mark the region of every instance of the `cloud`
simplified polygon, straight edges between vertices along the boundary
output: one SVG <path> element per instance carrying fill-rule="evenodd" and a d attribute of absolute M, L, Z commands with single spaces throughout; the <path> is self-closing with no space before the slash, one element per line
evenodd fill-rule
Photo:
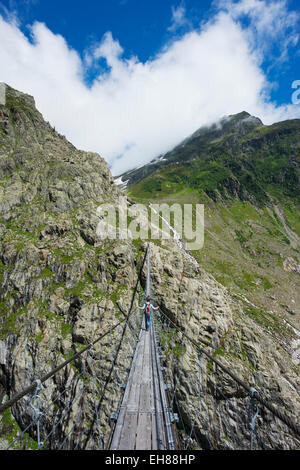
<path fill-rule="evenodd" d="M 174 37 L 155 57 L 145 62 L 139 61 L 137 57 L 125 58 L 123 48 L 110 31 L 106 33 L 99 44 L 94 44 L 83 57 L 70 47 L 62 36 L 54 33 L 43 23 L 35 22 L 31 27 L 29 40 L 21 31 L 16 22 L 0 17 L 0 80 L 36 97 L 37 106 L 46 118 L 78 148 L 99 152 L 111 166 L 113 174 L 117 175 L 131 168 L 147 163 L 154 157 L 167 151 L 201 126 L 217 120 L 223 116 L 245 110 L 260 117 L 266 124 L 297 116 L 299 108 L 292 104 L 278 107 L 268 100 L 268 91 L 272 85 L 261 67 L 264 52 L 275 39 L 271 25 L 274 11 L 278 22 L 280 8 L 285 8 L 285 1 L 244 0 L 233 4 L 226 0 L 220 4 L 214 17 L 197 29 L 192 30 L 180 37 Z M 282 38 L 286 38 L 286 46 L 279 51 L 278 58 L 287 53 L 292 46 L 288 39 L 293 21 L 283 17 L 280 25 L 275 25 Z M 90 86 L 86 85 L 85 78 L 88 73 L 96 75 Z M 263 35 L 265 46 L 255 43 L 256 34 Z M 247 27 L 240 21 L 241 15 L 249 15 Z M 254 32 L 254 22 L 259 11 L 258 33 Z M 106 67 L 100 67 L 104 60 Z"/>
<path fill-rule="evenodd" d="M 231 0 L 215 0 L 217 7 L 227 12 L 235 21 L 239 21 L 246 17 L 250 23 L 246 30 L 248 34 L 248 40 L 257 53 L 260 52 L 260 58 L 263 61 L 267 54 L 272 54 L 272 59 L 275 59 L 275 48 L 277 57 L 276 62 L 288 60 L 288 55 L 289 47 L 296 45 L 299 39 L 299 13 L 293 11 L 289 11 L 286 0 L 242 0 L 238 2 Z"/>
<path fill-rule="evenodd" d="M 112 33 L 110 31 L 105 33 L 101 42 L 93 51 L 93 55 L 95 59 L 105 58 L 108 66 L 110 67 L 114 67 L 118 66 L 119 59 L 124 52 L 118 41 L 113 39 Z"/>
<path fill-rule="evenodd" d="M 9 0 L 8 2 L 9 6 L 8 8 L 0 2 L 0 11 L 2 10 L 6 18 L 16 23 L 17 24 L 19 23 L 18 16 L 18 12 L 22 11 L 22 15 L 28 16 L 29 12 L 35 5 L 39 3 L 39 0 Z"/>
<path fill-rule="evenodd" d="M 185 26 L 189 23 L 186 17 L 186 10 L 184 5 L 182 4 L 181 4 L 176 7 L 172 5 L 172 15 L 171 24 L 168 28 L 169 33 L 170 32 L 174 32 L 181 28 L 181 27 Z"/>

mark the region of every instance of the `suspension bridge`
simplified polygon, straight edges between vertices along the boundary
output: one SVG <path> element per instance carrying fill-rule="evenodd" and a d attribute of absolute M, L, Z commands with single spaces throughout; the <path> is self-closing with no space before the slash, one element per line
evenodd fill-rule
<path fill-rule="evenodd" d="M 145 266 L 146 270 L 143 300 L 150 296 L 152 304 L 156 305 L 151 279 L 151 263 L 150 244 L 148 244 L 139 269 L 128 312 L 119 304 L 122 319 L 117 322 L 82 349 L 20 391 L 0 405 L 0 423 L 7 412 L 18 420 L 21 429 L 10 438 L 0 435 L 5 444 L 4 449 L 108 450 L 246 449 L 271 449 L 275 447 L 268 437 L 268 429 L 277 428 L 287 448 L 299 449 L 300 428 L 285 410 L 265 398 L 261 391 L 246 383 L 214 357 L 212 345 L 204 340 L 196 341 L 187 335 L 184 328 L 173 321 L 160 309 L 152 311 L 149 331 L 145 327 L 145 322 L 140 310 L 134 307 Z M 57 388 L 50 396 L 46 386 L 49 381 L 57 380 L 61 373 L 72 368 L 76 370 L 66 387 Z M 237 386 L 237 393 L 230 397 L 224 387 L 221 379 L 217 381 L 218 376 L 225 377 Z M 216 379 L 212 382 L 210 369 L 214 366 Z M 232 420 L 233 410 L 238 418 L 237 423 Z M 188 386 L 186 391 L 182 385 L 184 377 Z"/>
<path fill-rule="evenodd" d="M 146 318 L 145 321 L 145 326 L 141 329 L 138 343 L 133 360 L 133 366 L 130 373 L 111 446 L 111 450 L 123 450 L 128 449 L 137 450 L 163 450 L 170 449 L 175 450 L 175 445 L 169 410 L 167 404 L 166 389 L 162 374 L 160 359 L 158 351 L 154 323 L 150 323 L 150 329 L 146 331 Z M 147 263 L 146 298 L 153 298 L 152 293 L 150 269 L 150 251 L 148 246 L 147 255 Z"/>

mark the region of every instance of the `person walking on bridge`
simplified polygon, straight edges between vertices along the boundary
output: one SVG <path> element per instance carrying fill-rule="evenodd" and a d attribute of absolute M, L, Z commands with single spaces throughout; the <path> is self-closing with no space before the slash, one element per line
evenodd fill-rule
<path fill-rule="evenodd" d="M 150 325 L 151 312 L 152 310 L 150 309 L 157 310 L 158 310 L 159 307 L 155 307 L 151 304 L 151 300 L 149 294 L 146 298 L 146 300 L 145 304 L 141 307 L 138 306 L 139 309 L 144 310 L 145 322 L 145 329 L 148 330 Z"/>

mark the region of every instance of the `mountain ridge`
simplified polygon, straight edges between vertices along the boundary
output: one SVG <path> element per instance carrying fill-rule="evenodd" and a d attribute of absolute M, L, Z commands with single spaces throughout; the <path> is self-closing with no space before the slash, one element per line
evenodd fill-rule
<path fill-rule="evenodd" d="M 156 157 L 146 164 L 141 167 L 131 169 L 117 176 L 116 180 L 125 178 L 131 175 L 132 179 L 132 173 L 137 172 L 143 168 L 153 164 L 162 160 L 166 161 L 170 157 L 172 156 L 172 153 L 187 143 L 195 138 L 207 135 L 213 135 L 212 138 L 216 138 L 221 134 L 224 127 L 231 128 L 235 125 L 241 125 L 246 122 L 250 120 L 251 123 L 250 126 L 254 126 L 263 125 L 262 121 L 259 118 L 252 116 L 246 111 L 242 111 L 242 112 L 232 115 L 225 116 L 214 123 L 210 125 L 206 126 L 202 126 L 183 140 L 172 149 L 167 152 Z M 131 179 L 129 177 L 129 185 L 135 183 L 131 183 Z M 118 184 L 122 184 L 121 182 Z"/>
<path fill-rule="evenodd" d="M 155 173 L 158 177 L 156 181 L 160 179 L 160 172 L 168 171 L 167 169 L 173 168 L 177 165 L 192 167 L 194 161 L 198 161 L 201 169 L 201 162 L 204 167 L 206 161 L 221 166 L 228 177 L 232 175 L 235 180 L 241 165 L 245 167 L 245 177 L 252 178 L 254 186 L 259 179 L 259 175 L 253 174 L 253 169 L 249 168 L 252 164 L 251 156 L 259 150 L 259 146 L 274 144 L 279 141 L 279 148 L 274 150 L 278 153 L 280 150 L 280 140 L 284 141 L 284 136 L 293 133 L 299 134 L 300 120 L 288 120 L 268 126 L 263 125 L 260 119 L 252 116 L 247 111 L 220 119 L 221 125 L 216 124 L 206 127 L 202 127 L 173 149 L 144 166 L 124 173 L 116 179 L 121 189 L 129 188 L 143 181 L 148 184 L 149 179 L 155 180 Z M 293 166 L 297 166 L 297 174 L 299 165 L 299 156 L 295 154 L 295 163 L 289 164 L 290 172 L 293 172 Z M 269 168 L 262 168 L 265 173 L 272 172 L 272 164 Z M 263 167 L 263 154 L 258 164 Z M 224 180 L 226 186 L 226 179 L 224 174 Z M 210 169 L 205 168 L 205 172 Z"/>
<path fill-rule="evenodd" d="M 299 216 L 300 194 L 300 120 L 288 120 L 268 126 L 263 125 L 259 119 L 244 112 L 225 119 L 225 135 L 217 125 L 200 129 L 164 157 L 167 161 L 159 162 L 147 171 L 150 166 L 136 170 L 124 191 L 134 201 L 145 204 L 152 203 L 204 204 L 205 220 L 204 234 L 205 240 L 203 248 L 193 253 L 198 262 L 205 267 L 219 282 L 227 287 L 234 295 L 243 296 L 258 307 L 275 312 L 287 319 L 292 314 L 295 327 L 299 329 L 300 299 L 298 295 L 300 264 L 300 220 Z M 243 120 L 248 124 L 243 127 Z"/>

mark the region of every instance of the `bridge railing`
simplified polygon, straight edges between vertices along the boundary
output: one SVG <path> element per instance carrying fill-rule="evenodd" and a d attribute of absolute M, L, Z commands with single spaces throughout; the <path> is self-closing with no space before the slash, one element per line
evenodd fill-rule
<path fill-rule="evenodd" d="M 166 383 L 171 415 L 177 430 L 180 449 L 300 449 L 300 432 L 291 415 L 284 408 L 284 403 L 276 404 L 263 396 L 264 389 L 249 385 L 239 378 L 235 372 L 226 368 L 214 355 L 214 350 L 210 344 L 205 341 L 197 343 L 185 333 L 184 329 L 169 319 L 160 309 L 158 313 L 154 312 L 154 319 L 159 345 L 165 383 Z"/>
<path fill-rule="evenodd" d="M 0 426 L 2 433 L 0 437 L 1 447 L 5 449 L 82 449 L 86 448 L 105 449 L 109 444 L 115 420 L 122 398 L 128 377 L 140 327 L 141 319 L 141 313 L 135 309 L 132 315 L 129 326 L 124 333 L 125 320 L 118 323 L 104 335 L 94 344 L 90 344 L 83 352 L 71 360 L 49 378 L 45 380 L 38 379 L 32 383 L 33 390 L 25 394 L 7 407 L 8 402 L 2 404 L 2 412 L 0 416 Z M 122 344 L 120 348 L 120 337 L 122 337 Z"/>
<path fill-rule="evenodd" d="M 132 360 L 137 343 L 142 319 L 141 311 L 134 307 L 142 270 L 146 259 L 146 250 L 133 291 L 129 309 L 127 313 L 119 306 L 120 319 L 113 324 L 84 347 L 55 367 L 51 371 L 35 380 L 28 386 L 0 405 L 0 449 L 57 449 L 108 449 L 114 428 L 116 419 L 130 371 Z"/>

